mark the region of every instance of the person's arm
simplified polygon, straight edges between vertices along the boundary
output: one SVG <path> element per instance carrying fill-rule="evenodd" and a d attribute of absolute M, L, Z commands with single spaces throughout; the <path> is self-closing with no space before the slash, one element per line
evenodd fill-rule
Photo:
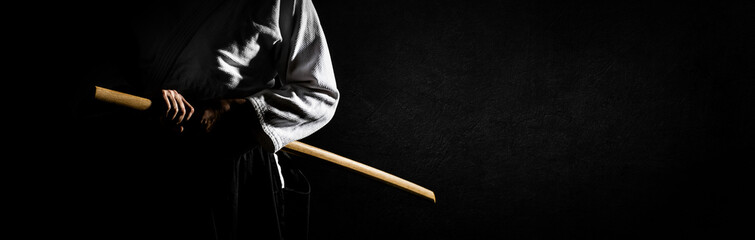
<path fill-rule="evenodd" d="M 281 83 L 280 88 L 271 88 L 262 90 L 245 98 L 252 107 L 258 118 L 261 129 L 256 136 L 263 149 L 272 152 L 277 151 L 290 142 L 301 139 L 317 131 L 330 121 L 335 112 L 339 97 L 327 43 L 316 12 L 310 0 L 296 1 L 295 5 L 289 56 L 280 56 L 288 59 L 287 79 Z M 245 56 L 232 56 L 237 59 L 243 59 Z M 236 46 L 235 49 L 244 49 L 244 46 Z"/>

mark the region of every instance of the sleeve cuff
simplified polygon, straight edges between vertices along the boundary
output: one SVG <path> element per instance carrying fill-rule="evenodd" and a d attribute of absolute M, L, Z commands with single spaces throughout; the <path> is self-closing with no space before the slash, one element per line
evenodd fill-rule
<path fill-rule="evenodd" d="M 276 137 L 274 130 L 270 128 L 270 126 L 265 123 L 264 118 L 264 114 L 266 110 L 266 106 L 261 99 L 253 97 L 246 98 L 251 104 L 257 117 L 261 131 L 258 131 L 255 135 L 258 143 L 259 143 L 263 150 L 274 153 L 280 150 L 284 145 L 280 139 Z"/>

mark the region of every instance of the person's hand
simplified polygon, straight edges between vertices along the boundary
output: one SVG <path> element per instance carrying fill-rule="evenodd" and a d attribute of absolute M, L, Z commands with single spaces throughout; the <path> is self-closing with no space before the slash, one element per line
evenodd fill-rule
<path fill-rule="evenodd" d="M 204 126 L 206 132 L 210 132 L 213 128 L 218 119 L 220 119 L 222 115 L 230 110 L 233 106 L 245 103 L 248 100 L 244 99 L 220 99 L 216 105 L 206 108 L 202 117 L 201 122 Z"/>
<path fill-rule="evenodd" d="M 162 90 L 162 96 L 166 106 L 165 114 L 163 118 L 167 123 L 172 123 L 175 127 L 176 132 L 182 132 L 184 127 L 179 125 L 185 120 L 189 120 L 194 113 L 194 109 L 192 105 L 179 93 L 175 90 Z"/>

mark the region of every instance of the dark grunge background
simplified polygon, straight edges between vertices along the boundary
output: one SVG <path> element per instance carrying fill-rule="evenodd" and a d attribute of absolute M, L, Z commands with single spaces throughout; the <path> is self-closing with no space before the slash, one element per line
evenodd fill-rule
<path fill-rule="evenodd" d="M 719 237 L 743 231 L 745 224 L 733 217 L 749 215 L 744 193 L 750 190 L 743 164 L 753 157 L 744 155 L 752 149 L 753 107 L 753 3 L 691 2 L 680 4 L 628 1 L 621 3 L 546 3 L 542 1 L 397 1 L 391 0 L 315 1 L 328 41 L 342 98 L 336 116 L 328 126 L 302 141 L 323 148 L 408 179 L 435 191 L 438 200 L 436 204 L 324 162 L 305 158 L 299 159 L 313 186 L 310 236 L 314 239 L 446 239 L 659 238 Z M 66 193 L 64 185 L 51 194 L 43 191 L 36 206 L 47 205 Z M 77 170 L 63 168 L 41 185 L 60 180 Z M 77 136 L 67 131 L 61 139 L 39 138 L 50 146 Z M 78 227 L 58 219 L 43 224 Z M 56 46 L 37 45 L 41 50 L 62 49 Z M 61 157 L 46 158 L 56 167 Z"/>
<path fill-rule="evenodd" d="M 320 239 L 480 239 L 486 236 L 513 239 L 548 238 L 684 238 L 728 234 L 742 229 L 732 217 L 741 214 L 744 173 L 739 165 L 751 157 L 736 154 L 751 149 L 753 124 L 753 27 L 752 4 L 689 2 L 681 4 L 646 2 L 605 3 L 524 1 L 316 1 L 332 53 L 342 99 L 335 118 L 327 127 L 304 141 L 395 174 L 436 191 L 437 205 L 328 164 L 312 161 L 307 169 L 313 185 L 311 236 Z"/>

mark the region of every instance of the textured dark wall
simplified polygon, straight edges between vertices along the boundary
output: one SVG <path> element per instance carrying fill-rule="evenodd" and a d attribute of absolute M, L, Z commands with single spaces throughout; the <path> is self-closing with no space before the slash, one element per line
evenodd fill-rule
<path fill-rule="evenodd" d="M 304 159 L 300 161 L 313 186 L 310 236 L 314 239 L 481 239 L 485 237 L 522 239 L 541 238 L 685 238 L 702 235 L 716 236 L 736 232 L 742 225 L 732 218 L 742 212 L 743 194 L 750 190 L 741 164 L 752 157 L 736 155 L 752 148 L 753 110 L 753 29 L 753 4 L 696 3 L 670 4 L 628 2 L 621 4 L 564 3 L 548 4 L 537 1 L 403 1 L 385 0 L 329 1 L 315 0 L 329 43 L 342 98 L 336 116 L 329 125 L 303 141 L 362 162 L 435 190 L 436 204 L 319 160 Z M 58 183 L 77 171 L 55 151 L 47 151 L 53 178 L 35 179 L 53 191 L 30 188 L 38 196 L 33 208 L 46 205 L 76 213 L 68 203 L 58 200 L 70 195 L 71 184 Z M 47 31 L 38 48 L 62 62 L 66 55 L 89 56 L 74 49 L 49 45 Z M 46 147 L 78 137 L 73 128 L 55 138 L 38 140 Z M 71 229 L 81 228 L 64 213 L 48 223 Z M 60 34 L 53 35 L 64 42 L 72 34 L 71 25 L 62 24 Z M 27 178 L 38 178 L 38 161 Z M 58 127 L 47 122 L 41 130 Z M 46 52 L 63 49 L 61 54 Z"/>
<path fill-rule="evenodd" d="M 753 22 L 752 5 L 699 3 L 671 4 L 627 2 L 623 4 L 558 3 L 486 1 L 315 1 L 329 42 L 342 99 L 333 122 L 303 141 L 336 152 L 415 182 L 435 191 L 439 202 L 435 204 L 321 161 L 303 161 L 313 187 L 311 237 L 317 239 L 477 239 L 489 236 L 512 238 L 592 237 L 601 238 L 632 237 L 681 237 L 728 233 L 736 229 L 728 216 L 739 211 L 733 201 L 740 190 L 738 164 L 745 159 L 734 154 L 751 145 L 753 103 L 751 99 Z"/>

